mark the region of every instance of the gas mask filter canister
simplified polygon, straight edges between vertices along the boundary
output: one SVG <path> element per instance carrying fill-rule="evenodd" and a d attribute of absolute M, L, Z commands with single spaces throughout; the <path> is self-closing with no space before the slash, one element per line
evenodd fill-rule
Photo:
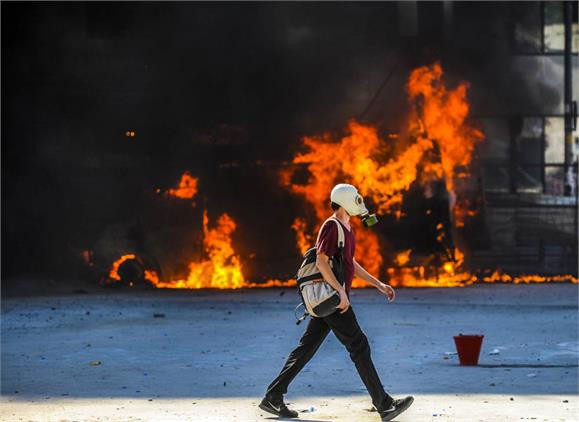
<path fill-rule="evenodd" d="M 370 227 L 374 225 L 378 222 L 378 218 L 377 218 L 376 214 L 371 214 L 367 213 L 365 214 L 360 216 L 365 227 Z"/>

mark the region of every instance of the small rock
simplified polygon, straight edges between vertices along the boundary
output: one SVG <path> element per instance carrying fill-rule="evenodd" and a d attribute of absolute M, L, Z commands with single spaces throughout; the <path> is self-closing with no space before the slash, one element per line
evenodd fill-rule
<path fill-rule="evenodd" d="M 89 364 L 93 366 L 97 366 L 102 364 L 102 362 L 98 360 L 92 360 L 94 361 L 90 361 Z"/>
<path fill-rule="evenodd" d="M 165 314 L 163 313 L 156 313 L 152 316 L 154 316 L 154 318 L 164 318 L 165 316 Z"/>
<path fill-rule="evenodd" d="M 224 380 L 223 386 L 225 387 L 226 386 L 226 382 Z"/>
<path fill-rule="evenodd" d="M 494 383 L 491 383 L 488 385 L 493 387 L 497 385 Z"/>
<path fill-rule="evenodd" d="M 563 403 L 567 403 L 570 401 L 566 400 L 563 400 Z"/>
<path fill-rule="evenodd" d="M 512 397 L 510 397 L 510 401 L 514 401 L 514 398 Z"/>

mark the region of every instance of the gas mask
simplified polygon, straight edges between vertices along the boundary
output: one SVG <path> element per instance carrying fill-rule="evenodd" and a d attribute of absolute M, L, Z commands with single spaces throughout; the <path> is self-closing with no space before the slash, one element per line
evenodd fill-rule
<path fill-rule="evenodd" d="M 354 186 L 347 184 L 338 184 L 332 189 L 331 196 L 331 201 L 343 207 L 350 216 L 360 216 L 365 227 L 370 227 L 376 224 L 378 221 L 376 214 L 370 214 L 364 203 L 363 197 L 358 192 Z"/>

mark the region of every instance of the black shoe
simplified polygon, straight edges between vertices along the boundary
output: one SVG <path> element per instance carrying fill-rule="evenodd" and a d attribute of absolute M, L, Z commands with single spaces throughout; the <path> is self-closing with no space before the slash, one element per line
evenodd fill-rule
<path fill-rule="evenodd" d="M 384 411 L 380 412 L 381 422 L 390 421 L 395 417 L 399 415 L 403 412 L 410 407 L 414 400 L 412 396 L 408 396 L 403 399 L 397 399 L 393 401 L 389 409 Z"/>
<path fill-rule="evenodd" d="M 278 416 L 283 417 L 290 418 L 294 418 L 298 417 L 298 412 L 289 409 L 285 404 L 282 397 L 269 397 L 266 395 L 258 406 L 263 410 Z"/>

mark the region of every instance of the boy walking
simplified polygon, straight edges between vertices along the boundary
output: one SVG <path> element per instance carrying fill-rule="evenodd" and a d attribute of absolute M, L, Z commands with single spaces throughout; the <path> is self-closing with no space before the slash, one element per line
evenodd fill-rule
<path fill-rule="evenodd" d="M 340 295 L 340 302 L 335 313 L 323 318 L 312 316 L 297 347 L 291 352 L 279 374 L 268 387 L 265 396 L 259 406 L 263 410 L 279 416 L 293 418 L 298 416 L 298 412 L 288 409 L 283 400 L 290 383 L 313 356 L 331 330 L 348 351 L 361 379 L 365 385 L 380 416 L 382 421 L 389 421 L 407 409 L 414 402 L 411 396 L 395 400 L 384 389 L 372 361 L 368 340 L 358 324 L 356 317 L 349 300 L 352 278 L 356 276 L 370 283 L 386 296 L 391 303 L 395 298 L 395 293 L 393 288 L 369 274 L 354 258 L 355 246 L 355 233 L 350 224 L 350 216 L 367 216 L 368 212 L 361 197 L 354 186 L 346 184 L 337 184 L 331 192 L 331 206 L 334 212 L 333 216 L 344 228 L 345 242 L 343 253 L 343 265 L 344 287 L 338 282 L 329 264 L 329 259 L 338 252 L 338 230 L 336 224 L 326 222 L 321 227 L 316 245 L 317 253 L 316 264 L 323 277 Z"/>

